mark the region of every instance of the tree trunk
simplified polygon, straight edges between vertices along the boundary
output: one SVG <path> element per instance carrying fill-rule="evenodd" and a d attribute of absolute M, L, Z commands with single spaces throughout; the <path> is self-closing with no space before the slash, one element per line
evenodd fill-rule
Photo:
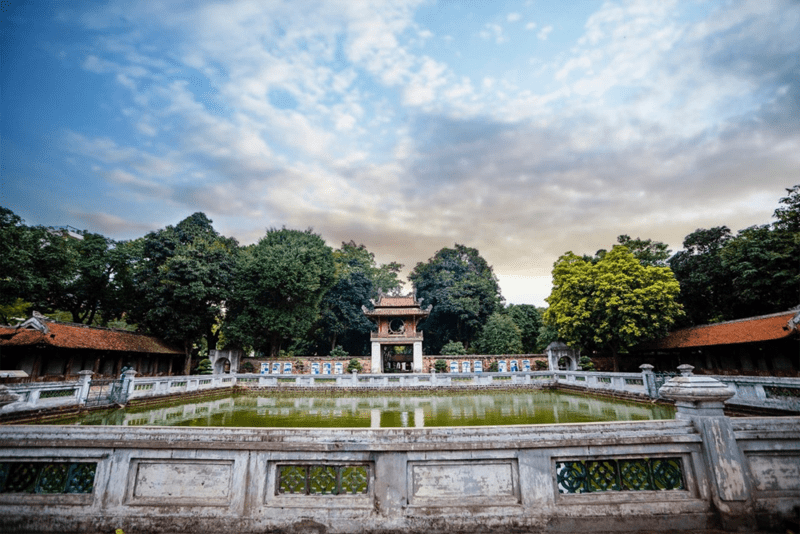
<path fill-rule="evenodd" d="M 619 364 L 618 351 L 617 347 L 612 347 L 612 351 L 613 371 L 615 373 L 619 372 Z"/>
<path fill-rule="evenodd" d="M 185 359 L 184 370 L 183 375 L 189 375 L 191 371 L 191 343 L 187 341 L 184 342 Z"/>

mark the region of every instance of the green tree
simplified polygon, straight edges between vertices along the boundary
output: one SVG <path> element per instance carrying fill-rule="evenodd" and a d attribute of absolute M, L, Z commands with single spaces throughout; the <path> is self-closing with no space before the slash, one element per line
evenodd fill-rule
<path fill-rule="evenodd" d="M 23 220 L 12 211 L 0 206 L 0 303 L 0 311 L 5 310 L 4 314 L 16 314 L 28 304 L 29 308 L 46 313 L 56 310 L 54 297 L 60 294 L 63 288 L 73 277 L 71 253 L 67 243 L 67 239 L 60 234 L 43 227 L 30 227 L 24 224 Z M 11 315 L 7 315 L 2 318 L 5 323 Z"/>
<path fill-rule="evenodd" d="M 620 245 L 627 247 L 634 256 L 642 265 L 663 267 L 667 265 L 667 261 L 671 255 L 671 250 L 669 250 L 667 244 L 649 239 L 643 240 L 639 238 L 631 239 L 630 236 L 624 234 L 619 236 L 617 240 Z"/>
<path fill-rule="evenodd" d="M 373 287 L 370 298 L 377 298 L 379 292 L 384 293 L 395 293 L 401 291 L 402 283 L 397 276 L 404 265 L 392 261 L 388 264 L 378 265 L 372 253 L 362 244 L 357 245 L 353 240 L 349 242 L 343 242 L 341 248 L 333 252 L 333 257 L 336 264 L 337 276 L 342 277 L 346 276 L 353 272 L 362 272 L 371 282 Z"/>
<path fill-rule="evenodd" d="M 731 302 L 734 297 L 731 276 L 722 259 L 721 251 L 732 237 L 730 229 L 725 225 L 708 229 L 698 229 L 687 236 L 682 244 L 684 248 L 669 259 L 668 263 L 680 285 L 680 293 L 678 300 L 682 305 L 686 314 L 684 324 L 696 325 L 723 320 L 730 317 Z"/>
<path fill-rule="evenodd" d="M 139 244 L 141 256 L 135 259 L 133 278 L 136 293 L 131 315 L 149 331 L 169 341 L 183 346 L 185 354 L 184 373 L 189 375 L 193 345 L 205 336 L 209 350 L 216 349 L 216 325 L 232 285 L 238 245 L 234 239 L 221 236 L 212 228 L 212 221 L 199 211 L 175 225 L 146 235 Z"/>
<path fill-rule="evenodd" d="M 457 244 L 452 248 L 442 248 L 426 263 L 418 263 L 409 276 L 418 297 L 423 300 L 423 305 L 433 305 L 432 311 L 422 326 L 425 331 L 425 342 L 429 353 L 440 353 L 441 348 L 447 340 L 461 341 L 468 350 L 473 341 L 480 333 L 490 316 L 502 306 L 503 299 L 498 282 L 491 268 L 476 249 Z"/>
<path fill-rule="evenodd" d="M 335 282 L 335 267 L 331 249 L 326 245 L 321 237 L 310 230 L 302 231 L 285 229 L 271 229 L 257 244 L 244 248 L 237 266 L 233 294 L 228 303 L 224 328 L 226 340 L 231 344 L 251 347 L 260 352 L 268 353 L 275 358 L 279 353 L 282 343 L 296 337 L 306 337 L 319 316 L 320 302 L 327 291 Z"/>
<path fill-rule="evenodd" d="M 320 318 L 318 324 L 318 336 L 323 336 L 327 342 L 326 351 L 332 350 L 338 343 L 354 353 L 363 354 L 374 324 L 364 314 L 362 307 L 372 308 L 371 296 L 374 288 L 373 284 L 366 274 L 358 270 L 341 271 L 335 283 L 323 296 L 320 306 Z"/>
<path fill-rule="evenodd" d="M 467 352 L 462 343 L 457 341 L 450 341 L 441 348 L 440 355 L 466 355 Z"/>
<path fill-rule="evenodd" d="M 520 335 L 522 346 L 522 352 L 528 354 L 537 353 L 537 343 L 542 324 L 541 314 L 535 306 L 523 304 L 518 305 L 510 304 L 504 311 L 513 321 L 520 331 Z"/>
<path fill-rule="evenodd" d="M 495 312 L 488 320 L 484 328 L 478 344 L 478 348 L 482 353 L 491 355 L 506 354 L 521 354 L 523 349 L 520 330 L 509 315 Z"/>
<path fill-rule="evenodd" d="M 359 360 L 355 359 L 351 359 L 348 364 L 347 368 L 347 372 L 351 374 L 354 370 L 355 371 L 360 373 L 362 370 L 362 365 Z"/>
<path fill-rule="evenodd" d="M 679 292 L 679 285 L 669 268 L 642 265 L 626 247 L 617 245 L 594 265 L 570 252 L 562 255 L 553 266 L 553 289 L 546 301 L 550 304 L 543 317 L 544 322 L 557 328 L 560 338 L 569 344 L 588 350 L 600 350 L 613 356 L 615 372 L 619 369 L 619 355 L 637 343 L 666 334 L 682 311 L 676 300 Z"/>

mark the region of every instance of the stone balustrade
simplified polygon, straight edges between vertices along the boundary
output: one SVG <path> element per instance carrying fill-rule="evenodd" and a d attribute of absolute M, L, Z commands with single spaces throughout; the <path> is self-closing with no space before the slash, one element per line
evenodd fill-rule
<path fill-rule="evenodd" d="M 800 417 L 727 418 L 721 410 L 724 402 L 734 391 L 709 377 L 693 377 L 689 371 L 661 387 L 664 396 L 675 401 L 679 416 L 675 420 L 555 425 L 436 428 L 304 429 L 60 426 L 0 426 L 0 522 L 5 532 L 191 532 L 197 534 L 221 532 L 425 532 L 432 534 L 451 532 L 653 532 L 786 531 L 800 501 Z"/>
<path fill-rule="evenodd" d="M 628 373 L 565 371 L 539 371 L 460 373 L 376 374 L 233 374 L 156 377 L 135 377 L 135 371 L 127 371 L 121 403 L 131 400 L 237 387 L 249 388 L 339 388 L 392 389 L 490 387 L 528 387 L 562 385 L 600 392 L 659 398 L 658 389 L 660 385 L 650 365 L 642 365 L 642 373 Z M 764 408 L 800 413 L 800 378 L 728 376 L 713 376 L 735 392 L 727 404 L 751 408 Z M 91 372 L 84 370 L 80 381 L 60 383 L 30 383 L 6 386 L 6 391 L 20 399 L 0 408 L 0 414 L 23 411 L 84 405 L 90 392 Z"/>

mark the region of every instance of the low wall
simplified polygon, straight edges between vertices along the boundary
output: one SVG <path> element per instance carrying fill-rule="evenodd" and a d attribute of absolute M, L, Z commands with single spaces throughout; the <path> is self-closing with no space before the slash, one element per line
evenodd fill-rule
<path fill-rule="evenodd" d="M 457 532 L 702 531 L 714 528 L 778 528 L 795 514 L 800 498 L 800 418 L 712 418 L 702 424 L 687 420 L 502 427 L 372 429 L 287 429 L 0 426 L 0 521 L 4 532 L 179 532 L 183 533 L 262 532 Z M 717 428 L 717 439 L 708 439 L 707 427 Z"/>
<path fill-rule="evenodd" d="M 173 376 L 169 377 L 135 377 L 131 371 L 122 385 L 124 390 L 121 398 L 115 401 L 123 403 L 130 400 L 160 397 L 236 387 L 249 388 L 404 388 L 449 388 L 546 385 L 564 385 L 594 391 L 631 396 L 658 398 L 659 377 L 646 369 L 641 373 L 584 372 L 580 371 L 544 371 L 493 373 L 356 374 L 344 375 L 246 374 Z M 713 376 L 736 393 L 727 403 L 732 406 L 800 413 L 800 378 L 761 377 Z M 18 396 L 19 400 L 0 408 L 0 415 L 84 405 L 92 386 L 89 375 L 83 375 L 81 382 L 47 383 L 32 383 L 7 386 L 7 392 Z"/>

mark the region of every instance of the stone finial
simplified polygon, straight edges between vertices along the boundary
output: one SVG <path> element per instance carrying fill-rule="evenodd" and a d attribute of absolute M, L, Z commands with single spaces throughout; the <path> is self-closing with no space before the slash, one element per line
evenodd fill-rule
<path fill-rule="evenodd" d="M 652 372 L 652 371 L 654 368 L 654 366 L 650 364 L 645 364 L 647 363 L 640 365 L 639 368 L 644 372 Z"/>
<path fill-rule="evenodd" d="M 688 365 L 680 365 L 679 369 L 681 376 L 673 377 L 659 389 L 659 396 L 675 401 L 679 418 L 689 416 L 723 416 L 724 402 L 734 396 L 735 392 L 723 383 L 711 377 L 692 375 L 693 366 Z"/>

